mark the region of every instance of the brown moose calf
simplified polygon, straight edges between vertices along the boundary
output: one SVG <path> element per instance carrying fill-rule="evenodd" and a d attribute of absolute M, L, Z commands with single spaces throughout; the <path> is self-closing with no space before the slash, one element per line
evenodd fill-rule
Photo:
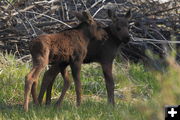
<path fill-rule="evenodd" d="M 116 56 L 116 54 L 118 50 L 118 48 L 121 44 L 122 43 L 127 43 L 130 41 L 130 37 L 128 27 L 128 20 L 130 19 L 131 15 L 131 11 L 128 11 L 125 16 L 119 17 L 117 17 L 115 13 L 110 10 L 108 10 L 108 15 L 111 20 L 112 20 L 112 24 L 107 27 L 106 26 L 103 30 L 106 32 L 107 36 L 104 38 L 103 39 L 105 40 L 91 40 L 88 45 L 87 55 L 83 61 L 83 63 L 87 63 L 96 62 L 100 63 L 100 64 L 102 68 L 105 79 L 106 86 L 107 90 L 108 100 L 109 103 L 114 104 L 114 82 L 112 74 L 112 67 L 113 61 Z M 46 71 L 41 87 L 40 93 L 38 98 L 40 104 L 42 101 L 42 99 L 44 95 L 45 91 L 47 91 L 46 96 L 46 104 L 50 104 L 51 100 L 51 94 L 52 86 L 57 75 L 58 75 L 59 71 L 56 70 L 59 68 L 56 66 L 57 68 L 53 67 L 49 67 L 51 68 L 47 71 Z M 62 76 L 64 79 L 64 85 L 67 86 L 65 85 L 69 86 L 69 80 L 68 75 L 61 72 Z M 64 93 L 63 90 L 62 93 L 63 94 Z"/>
<path fill-rule="evenodd" d="M 70 65 L 72 72 L 73 79 L 74 79 L 77 98 L 77 105 L 80 105 L 81 99 L 81 89 L 80 74 L 81 64 L 82 64 L 87 52 L 87 47 L 91 39 L 101 40 L 105 33 L 97 24 L 90 15 L 86 12 L 82 12 L 82 14 L 76 12 L 76 16 L 79 20 L 81 22 L 77 27 L 62 31 L 62 32 L 55 34 L 47 34 L 38 36 L 37 38 L 31 41 L 30 46 L 30 50 L 32 57 L 33 66 L 31 70 L 26 77 L 25 84 L 24 103 L 24 107 L 25 111 L 28 111 L 28 107 L 30 92 L 30 90 L 35 104 L 38 104 L 38 98 L 37 100 L 36 90 L 38 82 L 38 78 L 40 73 L 48 64 L 52 64 L 51 68 L 53 72 L 53 74 L 58 74 L 60 71 L 65 81 L 61 96 L 57 102 L 58 107 L 59 106 L 64 97 L 65 93 L 69 86 L 69 81 L 67 77 L 66 68 L 69 64 Z M 45 74 L 45 79 L 54 79 L 52 78 L 51 78 Z"/>

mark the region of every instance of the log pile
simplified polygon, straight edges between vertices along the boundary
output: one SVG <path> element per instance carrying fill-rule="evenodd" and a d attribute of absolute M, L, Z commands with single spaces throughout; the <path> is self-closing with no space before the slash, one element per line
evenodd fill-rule
<path fill-rule="evenodd" d="M 106 26 L 106 25 L 110 24 L 110 20 L 108 18 L 106 13 L 108 9 L 114 9 L 119 17 L 129 9 L 131 9 L 133 14 L 132 20 L 130 22 L 131 33 L 135 41 L 132 42 L 128 45 L 123 47 L 121 51 L 123 51 L 123 56 L 136 61 L 133 55 L 129 55 L 133 52 L 127 52 L 132 51 L 132 47 L 136 47 L 133 49 L 140 49 L 140 51 L 144 51 L 148 48 L 158 49 L 159 46 L 163 51 L 161 49 L 160 53 L 164 53 L 164 49 L 162 46 L 167 43 L 159 44 L 163 40 L 173 40 L 177 41 L 180 40 L 180 4 L 179 0 L 170 0 L 164 3 L 154 0 L 20 0 L 13 2 L 7 2 L 10 0 L 1 0 L 0 3 L 0 51 L 6 51 L 16 53 L 18 57 L 22 57 L 25 55 L 29 54 L 28 47 L 28 41 L 34 37 L 40 34 L 47 33 L 54 33 L 73 26 L 78 23 L 73 14 L 74 10 L 75 11 L 89 10 L 93 17 L 97 20 L 101 22 Z M 156 40 L 161 41 L 158 43 L 154 43 L 150 40 Z M 171 49 L 172 44 L 168 43 Z M 142 56 L 146 52 L 140 53 Z M 141 37 L 141 41 L 137 39 Z M 178 44 L 176 48 L 179 48 Z M 148 41 L 146 41 L 148 37 Z M 172 48 L 175 49 L 175 47 Z"/>

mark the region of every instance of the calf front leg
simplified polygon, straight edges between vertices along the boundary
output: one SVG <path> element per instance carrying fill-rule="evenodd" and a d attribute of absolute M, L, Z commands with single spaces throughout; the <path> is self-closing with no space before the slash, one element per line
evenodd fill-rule
<path fill-rule="evenodd" d="M 55 79 L 55 77 L 50 83 L 47 88 L 46 93 L 46 105 L 50 105 L 51 103 L 52 89 Z"/>
<path fill-rule="evenodd" d="M 115 104 L 114 97 L 114 82 L 112 74 L 112 63 L 107 63 L 109 64 L 101 64 L 103 72 L 105 78 L 105 82 L 107 91 L 108 99 L 108 103 L 112 104 L 113 106 Z"/>

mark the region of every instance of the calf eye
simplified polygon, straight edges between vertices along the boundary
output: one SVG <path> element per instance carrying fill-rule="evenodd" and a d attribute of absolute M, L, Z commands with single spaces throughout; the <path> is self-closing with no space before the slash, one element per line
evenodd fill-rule
<path fill-rule="evenodd" d="M 117 27 L 117 30 L 120 31 L 122 29 L 119 27 Z"/>

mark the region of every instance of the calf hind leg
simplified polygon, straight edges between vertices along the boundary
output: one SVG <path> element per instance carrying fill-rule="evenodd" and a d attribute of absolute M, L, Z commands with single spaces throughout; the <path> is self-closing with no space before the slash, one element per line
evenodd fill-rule
<path fill-rule="evenodd" d="M 34 103 L 37 105 L 38 104 L 37 95 L 36 91 L 38 82 L 39 81 L 35 80 L 32 85 L 31 93 L 33 98 Z"/>
<path fill-rule="evenodd" d="M 28 109 L 29 97 L 31 89 L 33 82 L 34 81 L 32 76 L 35 71 L 35 68 L 33 68 L 26 77 L 25 83 L 25 87 L 24 98 L 24 107 L 25 111 L 28 111 Z"/>
<path fill-rule="evenodd" d="M 33 101 L 37 104 L 38 102 L 36 94 L 37 82 L 38 77 L 40 73 L 43 69 L 45 66 L 44 64 L 43 66 L 41 65 L 39 66 L 33 67 L 33 68 L 29 74 L 27 75 L 25 83 L 25 88 L 24 99 L 25 97 L 24 103 L 24 107 L 25 111 L 28 111 L 28 107 L 30 92 L 31 91 L 33 99 Z"/>
<path fill-rule="evenodd" d="M 24 100 L 24 107 L 25 111 L 28 111 L 28 107 L 30 92 L 31 91 L 33 99 L 33 101 L 37 104 L 38 102 L 36 94 L 36 90 L 38 82 L 38 78 L 40 73 L 45 67 L 48 63 L 48 56 L 46 53 L 45 56 L 38 57 L 35 59 L 33 59 L 33 67 L 32 69 L 26 77 L 25 84 Z"/>

